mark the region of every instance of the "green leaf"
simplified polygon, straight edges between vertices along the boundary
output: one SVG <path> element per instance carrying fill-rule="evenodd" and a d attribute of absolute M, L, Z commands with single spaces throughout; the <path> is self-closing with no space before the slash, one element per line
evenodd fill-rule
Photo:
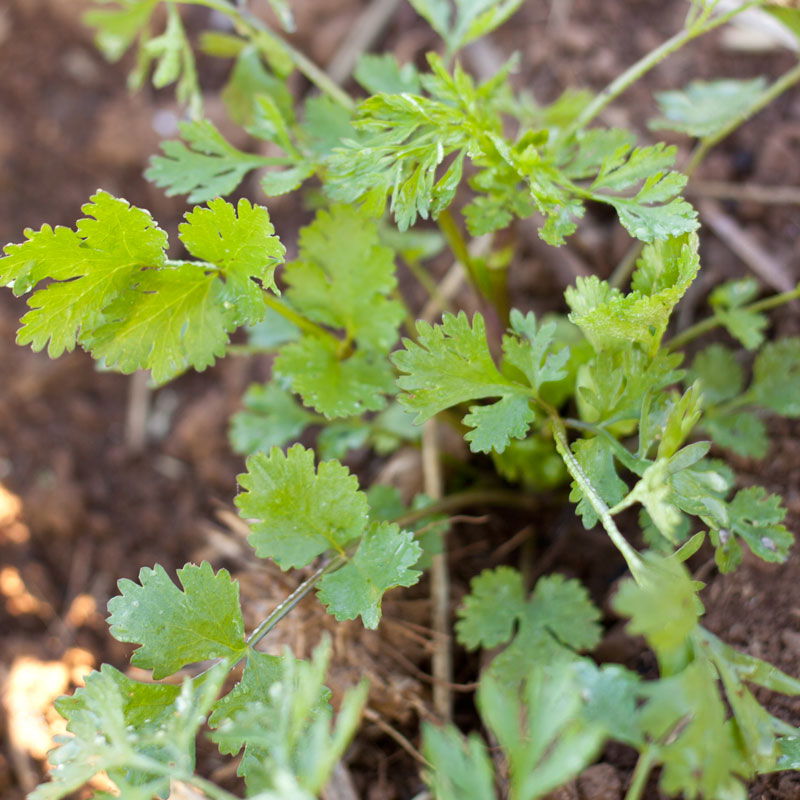
<path fill-rule="evenodd" d="M 229 144 L 213 124 L 206 119 L 180 123 L 179 128 L 183 141 L 177 140 L 161 143 L 163 155 L 153 156 L 145 175 L 147 179 L 164 190 L 168 196 L 186 194 L 189 203 L 199 203 L 232 193 L 250 171 L 271 163 L 262 156 L 246 153 Z"/>
<path fill-rule="evenodd" d="M 742 392 L 744 385 L 744 372 L 735 355 L 731 350 L 720 344 L 713 344 L 696 354 L 686 379 L 687 384 L 699 380 L 705 404 L 712 406 L 734 398 Z"/>
<path fill-rule="evenodd" d="M 766 86 L 764 77 L 748 80 L 723 79 L 712 81 L 693 81 L 685 89 L 657 93 L 656 97 L 663 117 L 650 122 L 650 128 L 678 131 L 694 137 L 703 138 L 713 136 L 731 124 L 746 118 L 754 104 L 761 96 Z"/>
<path fill-rule="evenodd" d="M 514 392 L 514 385 L 499 372 L 489 352 L 483 315 L 475 314 L 471 325 L 465 313 L 461 312 L 456 316 L 445 313 L 441 324 L 433 326 L 423 321 L 417 323 L 418 342 L 403 339 L 404 349 L 394 354 L 392 360 L 399 370 L 405 374 L 396 381 L 404 391 L 399 400 L 410 410 L 417 412 L 417 423 L 423 422 L 442 410 L 469 400 L 495 396 L 501 397 Z"/>
<path fill-rule="evenodd" d="M 118 583 L 121 595 L 111 599 L 108 603 L 110 632 L 119 641 L 141 644 L 130 659 L 133 664 L 153 671 L 153 678 L 158 679 L 173 674 L 187 664 L 218 658 L 238 658 L 245 649 L 243 621 L 240 608 L 238 584 L 224 568 L 215 574 L 210 564 L 204 562 L 199 565 L 188 564 L 176 572 L 183 589 L 176 587 L 162 566 L 141 569 L 139 576 L 140 585 L 126 578 Z"/>
<path fill-rule="evenodd" d="M 273 446 L 282 447 L 298 438 L 307 427 L 317 421 L 317 417 L 304 409 L 296 402 L 290 392 L 283 388 L 278 381 L 274 380 L 266 384 L 252 384 L 247 390 L 242 400 L 244 409 L 232 416 L 229 436 L 233 449 L 238 453 L 249 455 L 259 451 L 268 452 Z"/>
<path fill-rule="evenodd" d="M 696 234 L 671 238 L 648 245 L 644 250 L 632 279 L 632 291 L 626 296 L 595 276 L 578 279 L 574 288 L 570 287 L 564 295 L 572 311 L 568 319 L 580 327 L 597 351 L 608 348 L 629 346 L 630 342 L 639 342 L 652 354 L 658 348 L 674 308 L 695 278 L 699 269 L 698 240 Z"/>
<path fill-rule="evenodd" d="M 366 53 L 360 56 L 353 75 L 356 81 L 370 94 L 400 94 L 404 93 L 419 94 L 421 90 L 418 72 L 412 63 L 406 63 L 401 66 L 396 57 L 391 53 L 378 54 Z"/>
<path fill-rule="evenodd" d="M 472 452 L 503 452 L 512 439 L 524 439 L 535 417 L 534 412 L 531 408 L 529 399 L 521 395 L 507 395 L 498 401 L 489 405 L 470 407 L 470 411 L 463 419 L 463 423 L 473 430 L 466 432 L 465 439 L 469 442 Z"/>
<path fill-rule="evenodd" d="M 523 0 L 453 0 L 452 4 L 447 0 L 411 0 L 411 4 L 416 10 L 444 40 L 450 52 L 454 52 L 475 39 L 482 37 L 498 27 L 513 14 L 522 4 Z"/>
<path fill-rule="evenodd" d="M 761 459 L 767 454 L 769 446 L 769 440 L 764 422 L 752 412 L 740 412 L 716 415 L 707 415 L 702 422 L 702 428 L 711 438 L 716 445 L 729 450 L 743 457 Z"/>
<path fill-rule="evenodd" d="M 299 341 L 284 345 L 274 363 L 274 373 L 287 381 L 302 398 L 305 405 L 315 409 L 329 419 L 359 415 L 369 411 L 378 411 L 386 405 L 386 394 L 392 392 L 394 387 L 392 369 L 385 356 L 368 350 L 357 350 L 350 356 L 342 358 L 339 353 L 340 348 L 331 340 L 306 336 Z"/>
<path fill-rule="evenodd" d="M 179 237 L 193 255 L 199 259 L 212 263 L 222 274 L 225 280 L 226 300 L 237 306 L 246 324 L 253 324 L 263 318 L 264 306 L 261 293 L 263 289 L 279 293 L 274 280 L 275 269 L 283 260 L 285 249 L 277 237 L 267 209 L 242 198 L 235 207 L 220 198 L 208 202 L 207 208 L 196 208 L 185 215 L 186 221 L 179 226 Z"/>
<path fill-rule="evenodd" d="M 246 45 L 238 54 L 228 81 L 222 91 L 221 96 L 232 120 L 243 127 L 252 125 L 259 112 L 259 102 L 263 96 L 269 98 L 279 110 L 284 119 L 289 122 L 293 122 L 293 98 L 284 81 L 266 69 L 256 45 Z"/>
<path fill-rule="evenodd" d="M 423 754 L 432 768 L 424 775 L 437 800 L 488 800 L 495 797 L 493 768 L 485 746 L 478 735 L 474 734 L 465 739 L 454 726 L 448 726 L 440 728 L 428 723 L 423 723 Z"/>
<path fill-rule="evenodd" d="M 600 639 L 599 613 L 590 600 L 586 591 L 578 581 L 565 579 L 558 574 L 539 579 L 530 600 L 524 602 L 521 597 L 521 580 L 507 567 L 490 572 L 485 572 L 473 580 L 470 593 L 458 611 L 459 620 L 456 625 L 457 639 L 470 649 L 493 647 L 510 638 L 513 624 L 517 625 L 517 632 L 508 647 L 493 660 L 489 672 L 504 682 L 515 683 L 524 679 L 532 665 L 543 665 L 572 660 L 576 651 L 592 650 Z M 490 619 L 492 604 L 491 590 L 495 590 L 494 603 L 495 619 Z M 504 599 L 510 602 L 510 607 L 501 606 Z"/>
<path fill-rule="evenodd" d="M 95 30 L 97 46 L 109 60 L 117 61 L 145 29 L 160 0 L 117 0 L 119 2 L 109 3 L 103 8 L 93 8 L 84 15 L 84 22 Z"/>
<path fill-rule="evenodd" d="M 794 542 L 794 535 L 782 524 L 787 512 L 778 496 L 769 494 L 761 487 L 756 486 L 739 491 L 728 506 L 730 531 L 728 535 L 735 534 L 744 540 L 755 555 L 768 562 L 781 562 L 785 561 Z"/>
<path fill-rule="evenodd" d="M 393 587 L 415 585 L 422 573 L 411 568 L 418 562 L 422 551 L 412 532 L 400 530 L 398 526 L 384 522 L 372 525 L 363 537 L 356 552 L 346 565 L 326 576 L 319 583 L 318 598 L 338 620 L 354 619 L 360 615 L 366 628 L 377 628 L 381 616 L 381 601 L 384 593 Z"/>
<path fill-rule="evenodd" d="M 214 704 L 213 711 L 208 720 L 209 727 L 219 731 L 211 737 L 218 745 L 221 753 L 225 755 L 236 755 L 243 749 L 251 746 L 246 730 L 239 729 L 229 722 L 239 714 L 246 713 L 250 706 L 268 702 L 270 691 L 274 685 L 282 680 L 285 671 L 284 660 L 288 655 L 281 657 L 270 655 L 252 649 L 247 652 L 247 660 L 240 681 L 223 697 Z M 261 753 L 246 753 L 245 758 L 260 757 Z M 324 691 L 320 698 L 320 707 L 328 697 Z"/>
<path fill-rule="evenodd" d="M 602 726 L 585 718 L 584 711 L 586 704 L 574 663 L 547 669 L 540 666 L 529 668 L 521 696 L 518 687 L 510 687 L 496 679 L 490 672 L 482 678 L 477 701 L 484 723 L 497 739 L 509 765 L 511 797 L 538 799 L 575 776 L 597 755 L 605 736 Z"/>
<path fill-rule="evenodd" d="M 362 347 L 384 352 L 396 343 L 398 328 L 403 316 L 402 305 L 388 297 L 397 287 L 393 252 L 381 244 L 377 225 L 353 208 L 335 205 L 330 211 L 322 210 L 317 213 L 314 222 L 300 230 L 299 257 L 286 265 L 284 277 L 289 287 L 287 294 L 289 301 L 307 317 L 320 324 L 342 329 Z"/>
<path fill-rule="evenodd" d="M 765 345 L 756 357 L 753 369 L 753 380 L 750 392 L 754 402 L 784 416 L 791 417 L 800 417 L 800 337 L 788 337 Z"/>
<path fill-rule="evenodd" d="M 756 349 L 764 340 L 764 330 L 769 323 L 765 314 L 749 310 L 743 306 L 755 298 L 759 290 L 759 284 L 752 277 L 725 283 L 715 288 L 711 293 L 709 300 L 715 316 L 731 335 L 737 339 L 748 349 Z"/>
<path fill-rule="evenodd" d="M 284 454 L 276 447 L 268 454 L 258 453 L 247 459 L 247 472 L 237 478 L 245 492 L 237 496 L 236 503 L 243 517 L 254 520 L 249 540 L 259 558 L 273 558 L 282 569 L 305 566 L 330 548 L 343 555 L 345 546 L 362 535 L 368 523 L 368 506 L 366 496 L 358 490 L 358 481 L 344 466 L 334 461 L 322 462 L 315 471 L 314 452 L 297 443 Z"/>
<path fill-rule="evenodd" d="M 58 282 L 34 293 L 28 304 L 34 309 L 24 316 L 18 338 L 20 344 L 31 344 L 36 352 L 47 346 L 49 356 L 54 357 L 74 348 L 83 330 L 90 329 L 101 321 L 104 309 L 133 279 L 140 269 L 164 266 L 167 235 L 158 228 L 149 213 L 101 190 L 81 209 L 88 216 L 78 221 L 75 231 L 45 226 L 37 233 L 26 229 L 27 242 L 5 246 L 6 257 L 0 260 L 0 284 L 14 283 L 17 294 L 29 291 L 39 282 L 48 278 Z"/>
<path fill-rule="evenodd" d="M 180 686 L 136 682 L 108 665 L 87 676 L 85 686 L 76 690 L 75 695 L 57 700 L 57 710 L 67 721 L 67 731 L 72 735 L 59 738 L 59 746 L 50 752 L 51 781 L 40 786 L 29 796 L 35 800 L 55 800 L 72 794 L 99 773 L 113 782 L 122 796 L 136 800 L 165 795 L 170 789 L 169 779 L 164 777 L 165 769 L 176 779 L 188 777 L 194 772 L 195 738 L 227 674 L 228 664 L 220 664 L 193 681 L 188 679 Z M 161 771 L 149 770 L 144 766 L 148 761 Z"/>
<path fill-rule="evenodd" d="M 557 330 L 557 323 L 553 321 L 538 326 L 534 315 L 531 311 L 524 315 L 516 309 L 512 309 L 510 316 L 510 324 L 513 335 L 506 335 L 503 339 L 503 350 L 505 361 L 515 367 L 524 374 L 531 387 L 537 394 L 544 383 L 558 382 L 568 374 L 564 368 L 570 356 L 569 347 L 562 347 L 557 353 L 551 352 Z"/>
<path fill-rule="evenodd" d="M 142 272 L 135 286 L 117 297 L 105 310 L 105 322 L 80 338 L 94 356 L 107 366 L 128 374 L 140 369 L 151 369 L 154 383 L 164 383 L 190 366 L 200 371 L 212 365 L 217 357 L 224 355 L 230 334 L 238 325 L 232 310 L 226 308 L 222 282 L 194 263 L 185 263 L 174 267 Z"/>
<path fill-rule="evenodd" d="M 628 491 L 628 485 L 618 477 L 615 465 L 614 451 L 605 439 L 599 437 L 576 440 L 572 445 L 572 449 L 578 462 L 589 481 L 606 505 L 612 507 L 621 501 Z M 577 482 L 573 481 L 569 500 L 577 503 L 576 512 L 582 519 L 583 524 L 586 529 L 594 527 L 600 519 L 589 501 L 584 495 Z"/>
<path fill-rule="evenodd" d="M 509 641 L 513 634 L 517 619 L 524 609 L 525 601 L 522 577 L 518 571 L 509 567 L 499 567 L 493 570 L 485 570 L 471 581 L 470 590 L 458 612 L 459 619 L 456 625 L 456 630 L 459 643 L 471 650 L 481 647 L 490 649 Z"/>
<path fill-rule="evenodd" d="M 330 656 L 330 645 L 327 638 L 315 651 L 310 662 L 296 660 L 288 654 L 277 661 L 266 662 L 263 656 L 252 654 L 241 683 L 218 704 L 211 721 L 215 728 L 211 737 L 225 754 L 236 752 L 244 746 L 246 751 L 239 765 L 239 774 L 244 777 L 248 796 L 302 799 L 317 797 L 323 789 L 354 735 L 367 695 L 367 683 L 345 692 L 336 717 L 326 700 L 331 692 L 323 685 Z"/>
<path fill-rule="evenodd" d="M 628 629 L 631 633 L 643 635 L 656 653 L 663 673 L 668 675 L 683 666 L 689 637 L 696 628 L 703 609 L 697 594 L 697 588 L 683 564 L 673 558 L 664 558 L 650 552 L 644 554 L 645 568 L 640 571 L 638 583 L 629 578 L 623 582 L 613 601 L 615 611 L 630 618 Z"/>

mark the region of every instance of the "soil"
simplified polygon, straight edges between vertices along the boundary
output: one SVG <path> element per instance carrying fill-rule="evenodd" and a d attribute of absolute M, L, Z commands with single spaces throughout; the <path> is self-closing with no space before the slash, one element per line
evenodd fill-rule
<path fill-rule="evenodd" d="M 40 780 L 51 737 L 60 727 L 51 700 L 80 683 L 83 673 L 105 661 L 124 669 L 130 650 L 108 636 L 103 611 L 119 577 L 135 577 L 140 567 L 161 562 L 168 570 L 205 557 L 237 573 L 249 623 L 260 618 L 297 580 L 251 559 L 230 506 L 241 461 L 226 444 L 227 421 L 249 382 L 268 375 L 269 361 L 232 358 L 201 375 L 187 375 L 150 396 L 145 443 L 140 448 L 126 416 L 140 386 L 131 378 L 99 371 L 82 352 L 54 361 L 13 344 L 23 303 L 3 291 L 0 300 L 0 675 L 3 686 L 0 798 L 18 800 Z M 129 94 L 124 85 L 128 65 L 106 65 L 78 20 L 85 0 L 7 0 L 0 8 L 0 241 L 19 241 L 24 227 L 74 223 L 86 198 L 99 186 L 148 208 L 171 231 L 185 209 L 182 199 L 169 200 L 140 177 L 147 158 L 174 128 L 179 113 L 168 92 Z M 373 683 L 370 705 L 376 715 L 353 745 L 343 781 L 352 780 L 358 797 L 380 800 L 412 797 L 422 790 L 417 767 L 386 727 L 415 740 L 419 719 L 431 719 L 428 610 L 423 588 L 390 596 L 380 633 L 366 633 L 354 624 L 333 626 L 314 602 L 304 603 L 276 633 L 275 647 L 287 642 L 300 654 L 308 653 L 325 629 L 334 636 L 334 691 L 367 675 Z M 687 4 L 681 0 L 529 0 L 511 23 L 466 56 L 471 69 L 484 73 L 516 49 L 523 59 L 517 80 L 543 102 L 553 99 L 568 85 L 598 88 L 678 28 Z M 469 578 L 489 563 L 519 563 L 521 553 L 534 574 L 546 568 L 582 578 L 603 608 L 624 567 L 603 537 L 579 528 L 563 498 L 555 498 L 534 516 L 488 509 L 486 524 L 460 524 L 450 537 L 455 601 L 466 591 Z M 706 568 L 706 624 L 728 642 L 800 676 L 800 556 L 778 566 L 750 560 L 728 577 Z M 608 275 L 628 245 L 611 220 L 600 211 L 591 214 L 572 243 L 571 255 L 544 250 L 522 225 L 511 279 L 513 305 L 538 311 L 557 307 L 563 286 L 582 270 Z M 787 186 L 800 184 L 800 91 L 781 99 L 723 144 L 703 166 L 699 178 Z M 606 112 L 604 122 L 632 126 L 652 140 L 645 124 L 653 109 L 652 91 L 683 86 L 692 78 L 776 76 L 793 64 L 794 56 L 776 46 L 756 52 L 730 49 L 720 34 L 668 60 Z M 721 210 L 768 251 L 795 283 L 800 276 L 798 207 L 723 200 Z M 771 452 L 763 462 L 737 462 L 741 485 L 757 482 L 785 496 L 791 529 L 800 530 L 800 423 L 775 422 Z M 366 4 L 355 0 L 296 0 L 299 47 L 323 64 L 329 62 Z M 633 760 L 624 748 L 608 748 L 599 762 L 557 796 L 582 800 L 620 800 Z M 409 7 L 401 3 L 378 46 L 413 59 L 436 42 Z M 646 669 L 648 654 L 609 615 L 602 656 Z M 704 243 L 704 265 L 711 282 L 747 273 L 745 265 L 710 232 Z M 751 789 L 752 798 L 800 798 L 800 778 L 782 774 L 762 779 Z M 294 231 L 303 212 L 287 199 L 271 205 L 278 231 Z M 235 788 L 231 770 L 209 749 L 201 752 L 199 768 Z M 800 699 L 774 698 L 769 707 L 791 724 L 800 725 Z M 457 695 L 456 721 L 472 728 L 476 723 L 469 687 Z M 775 335 L 800 334 L 796 308 L 775 314 Z M 470 682 L 478 665 L 474 658 L 457 651 L 455 680 Z M 411 489 L 419 471 L 412 453 L 392 471 Z M 221 68 L 207 63 L 208 108 L 215 113 Z M 359 455 L 350 462 L 367 483 L 384 466 Z M 683 324 L 702 312 L 702 290 L 688 298 Z"/>

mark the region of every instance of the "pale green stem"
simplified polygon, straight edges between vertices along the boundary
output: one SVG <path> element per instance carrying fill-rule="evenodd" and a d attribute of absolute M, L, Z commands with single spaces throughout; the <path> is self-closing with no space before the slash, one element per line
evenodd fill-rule
<path fill-rule="evenodd" d="M 719 326 L 723 325 L 723 321 L 716 316 L 712 316 L 693 325 L 674 337 L 665 345 L 667 349 L 674 350 L 683 347 L 691 341 Z M 771 309 L 800 298 L 800 284 L 795 289 L 768 297 L 743 307 L 743 311 L 755 313 Z"/>
<path fill-rule="evenodd" d="M 337 556 L 318 569 L 308 578 L 304 581 L 273 610 L 253 631 L 246 640 L 248 646 L 255 647 L 306 595 L 310 593 L 320 580 L 327 574 L 345 564 L 347 559 L 342 556 Z"/>
<path fill-rule="evenodd" d="M 564 133 L 568 136 L 585 127 L 599 115 L 603 109 L 643 76 L 667 57 L 678 50 L 690 41 L 724 24 L 747 8 L 762 5 L 761 0 L 753 0 L 717 16 L 710 17 L 706 14 L 685 29 L 679 32 L 627 69 L 598 94 L 584 109 Z"/>
<path fill-rule="evenodd" d="M 641 800 L 649 776 L 656 759 L 656 753 L 653 747 L 647 747 L 640 755 L 633 773 L 631 783 L 625 796 L 625 800 Z"/>
<path fill-rule="evenodd" d="M 265 290 L 262 295 L 265 305 L 269 308 L 275 311 L 301 330 L 312 335 L 335 342 L 337 349 L 343 342 L 331 332 L 301 315 L 283 302 L 274 295 Z"/>
<path fill-rule="evenodd" d="M 644 565 L 641 558 L 634 548 L 629 544 L 617 527 L 609 508 L 600 496 L 574 455 L 570 448 L 565 426 L 558 412 L 540 401 L 539 402 L 550 418 L 555 445 L 570 474 L 597 515 L 612 542 L 623 556 L 634 579 L 638 581 Z"/>
<path fill-rule="evenodd" d="M 243 8 L 239 8 L 228 0 L 180 0 L 189 5 L 201 5 L 215 10 L 227 16 L 261 49 L 269 50 L 270 39 L 277 41 L 299 71 L 321 91 L 346 109 L 352 110 L 356 107 L 353 99 L 334 82 L 328 75 L 306 56 L 269 28 L 259 18 Z"/>

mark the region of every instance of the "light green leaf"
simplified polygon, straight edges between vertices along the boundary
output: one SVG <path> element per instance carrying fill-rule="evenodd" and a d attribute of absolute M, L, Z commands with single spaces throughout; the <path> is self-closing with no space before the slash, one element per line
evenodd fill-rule
<path fill-rule="evenodd" d="M 236 503 L 243 517 L 254 520 L 249 540 L 259 558 L 273 558 L 282 569 L 305 566 L 330 548 L 342 555 L 346 545 L 363 534 L 368 522 L 368 506 L 366 496 L 358 490 L 358 481 L 344 466 L 334 461 L 323 462 L 315 469 L 313 451 L 298 444 L 290 448 L 285 455 L 276 447 L 268 454 L 258 453 L 247 459 L 247 472 L 237 478 L 245 492 L 237 496 Z"/>
<path fill-rule="evenodd" d="M 356 552 L 343 567 L 324 577 L 319 583 L 318 598 L 338 620 L 354 619 L 360 615 L 366 628 L 377 628 L 381 615 L 381 601 L 385 592 L 396 586 L 411 586 L 418 582 L 421 572 L 410 568 L 417 563 L 422 552 L 421 547 L 415 542 L 413 533 L 400 530 L 398 526 L 384 522 L 372 525 L 363 537 Z"/>
<path fill-rule="evenodd" d="M 378 411 L 386 405 L 386 395 L 393 391 L 394 385 L 391 367 L 386 357 L 378 353 L 358 349 L 350 356 L 342 358 L 335 342 L 312 336 L 306 336 L 299 341 L 284 345 L 274 363 L 274 373 L 288 382 L 293 390 L 301 396 L 305 405 L 315 409 L 329 419 L 359 415 L 367 411 Z"/>
<path fill-rule="evenodd" d="M 750 277 L 740 280 L 730 281 L 715 288 L 711 293 L 709 300 L 715 316 L 734 338 L 738 339 L 748 350 L 756 349 L 764 340 L 764 331 L 769 323 L 765 314 L 749 310 L 744 306 L 757 296 L 759 289 L 759 283 Z"/>
<path fill-rule="evenodd" d="M 212 263 L 224 275 L 226 300 L 236 305 L 246 324 L 253 324 L 263 318 L 264 306 L 261 294 L 262 290 L 278 291 L 274 278 L 275 270 L 284 257 L 285 249 L 277 237 L 267 209 L 262 206 L 254 206 L 242 197 L 236 207 L 220 198 L 208 202 L 207 208 L 196 208 L 185 215 L 186 221 L 179 226 L 179 237 L 193 255 L 199 259 Z"/>
<path fill-rule="evenodd" d="M 426 781 L 434 793 L 437 800 L 490 800 L 495 797 L 493 768 L 485 746 L 477 734 L 473 734 L 465 739 L 454 726 L 448 726 L 440 728 L 424 722 L 423 727 L 423 754 L 432 767 L 425 774 Z"/>
<path fill-rule="evenodd" d="M 238 658 L 245 649 L 243 622 L 239 602 L 239 586 L 225 569 L 214 573 L 210 564 L 204 561 L 201 565 L 188 564 L 176 572 L 183 589 L 178 588 L 159 564 L 154 569 L 142 568 L 139 575 L 140 584 L 123 578 L 118 584 L 121 594 L 108 602 L 110 633 L 119 641 L 141 644 L 130 659 L 133 664 L 153 671 L 154 678 L 159 679 L 175 673 L 185 665 L 215 658 Z"/>
<path fill-rule="evenodd" d="M 678 131 L 697 138 L 710 137 L 723 130 L 730 124 L 747 117 L 751 108 L 760 97 L 766 86 L 765 78 L 758 78 L 750 80 L 723 79 L 712 81 L 693 81 L 685 89 L 657 93 L 656 97 L 663 117 L 650 122 L 650 128 Z"/>
<path fill-rule="evenodd" d="M 162 772 L 166 767 L 176 779 L 189 776 L 194 772 L 195 738 L 226 677 L 228 664 L 219 664 L 199 678 L 184 681 L 182 686 L 142 683 L 132 680 L 108 665 L 87 676 L 85 686 L 76 690 L 75 695 L 57 700 L 57 710 L 66 719 L 69 736 L 60 737 L 59 746 L 50 752 L 51 780 L 38 787 L 30 796 L 34 800 L 56 800 L 74 793 L 99 773 L 113 782 L 122 796 L 136 800 L 165 795 L 169 789 L 169 781 Z M 149 761 L 162 771 L 149 771 L 142 764 Z"/>
<path fill-rule="evenodd" d="M 356 66 L 353 76 L 358 83 L 371 94 L 400 94 L 404 93 L 419 94 L 421 89 L 418 72 L 412 63 L 400 64 L 395 56 L 391 53 L 376 54 L 366 53 L 361 55 Z"/>
<path fill-rule="evenodd" d="M 244 408 L 232 417 L 229 437 L 233 448 L 236 452 L 247 455 L 260 451 L 267 452 L 274 446 L 282 447 L 298 438 L 307 426 L 317 421 L 317 417 L 304 409 L 296 402 L 291 393 L 282 387 L 278 381 L 274 380 L 266 384 L 252 384 L 247 390 L 242 400 Z"/>
<path fill-rule="evenodd" d="M 246 153 L 229 144 L 212 123 L 206 119 L 180 123 L 179 127 L 182 140 L 164 141 L 161 146 L 164 155 L 153 156 L 145 175 L 147 179 L 164 190 L 168 196 L 186 194 L 189 203 L 199 203 L 232 193 L 250 171 L 271 163 L 262 156 Z"/>
<path fill-rule="evenodd" d="M 579 464 L 591 484 L 606 504 L 611 507 L 619 503 L 628 492 L 628 485 L 618 477 L 615 465 L 614 451 L 602 437 L 576 440 L 572 445 L 572 449 Z M 575 481 L 573 481 L 569 500 L 577 503 L 576 512 L 582 519 L 583 524 L 586 529 L 594 527 L 599 519 L 596 512 Z"/>
<path fill-rule="evenodd" d="M 800 337 L 787 337 L 765 345 L 756 357 L 753 369 L 753 381 L 750 392 L 754 402 L 784 416 L 791 417 L 800 417 Z"/>
<path fill-rule="evenodd" d="M 471 451 L 488 453 L 493 451 L 503 452 L 512 439 L 524 439 L 535 417 L 528 398 L 523 395 L 506 395 L 497 402 L 487 405 L 470 407 L 470 411 L 463 419 L 463 423 L 472 429 L 465 434 L 465 439 L 469 442 Z"/>
<path fill-rule="evenodd" d="M 742 392 L 744 385 L 744 372 L 735 355 L 731 350 L 720 344 L 713 344 L 696 354 L 686 379 L 689 384 L 699 379 L 705 405 L 710 406 L 716 405 L 737 396 Z"/>
<path fill-rule="evenodd" d="M 493 570 L 485 570 L 471 581 L 469 594 L 465 597 L 462 605 L 458 610 L 458 620 L 456 627 L 458 642 L 471 650 L 481 647 L 490 649 L 507 642 L 512 637 L 518 617 L 524 611 L 525 601 L 522 577 L 518 571 L 508 567 L 499 567 Z"/>

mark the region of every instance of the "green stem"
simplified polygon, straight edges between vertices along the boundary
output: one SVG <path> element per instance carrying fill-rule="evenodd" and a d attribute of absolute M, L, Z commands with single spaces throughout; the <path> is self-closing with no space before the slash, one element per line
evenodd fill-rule
<path fill-rule="evenodd" d="M 633 577 L 638 583 L 643 564 L 641 557 L 620 532 L 605 501 L 602 499 L 570 449 L 569 443 L 564 422 L 556 410 L 541 401 L 537 401 L 550 418 L 556 448 L 561 456 L 569 472 L 592 507 L 610 538 L 624 558 Z"/>
<path fill-rule="evenodd" d="M 245 9 L 237 6 L 228 0 L 180 0 L 188 5 L 201 5 L 215 10 L 229 17 L 241 31 L 263 52 L 268 52 L 276 43 L 289 57 L 296 68 L 317 88 L 347 110 L 352 110 L 356 107 L 353 99 L 344 91 L 319 67 L 301 52 L 272 30 L 259 18 Z"/>
<path fill-rule="evenodd" d="M 723 324 L 722 320 L 716 316 L 712 316 L 693 325 L 674 337 L 665 345 L 667 349 L 673 350 L 683 347 L 691 341 Z M 774 295 L 743 307 L 742 311 L 755 313 L 771 309 L 800 298 L 800 284 L 795 289 Z"/>
<path fill-rule="evenodd" d="M 706 137 L 699 142 L 685 170 L 686 175 L 691 175 L 703 160 L 711 148 L 727 137 L 742 124 L 759 112 L 787 90 L 800 81 L 800 62 L 797 65 L 785 73 L 761 94 L 757 100 L 742 114 L 712 136 Z"/>
<path fill-rule="evenodd" d="M 295 590 L 276 606 L 274 610 L 258 625 L 248 637 L 246 642 L 249 647 L 254 647 L 309 593 L 325 575 L 345 564 L 347 559 L 343 556 L 337 556 L 318 569 L 308 578 L 299 585 Z"/>
<path fill-rule="evenodd" d="M 647 747 L 640 755 L 633 773 L 632 779 L 627 792 L 625 796 L 625 800 L 641 800 L 648 779 L 656 758 L 656 750 L 652 747 Z"/>
<path fill-rule="evenodd" d="M 690 26 L 679 32 L 631 66 L 614 80 L 593 99 L 566 130 L 564 135 L 568 136 L 585 127 L 599 115 L 603 109 L 660 62 L 692 40 L 724 24 L 746 9 L 762 4 L 761 0 L 753 0 L 717 16 L 703 15 Z"/>
<path fill-rule="evenodd" d="M 279 314 L 303 331 L 312 335 L 335 342 L 337 349 L 342 345 L 343 340 L 341 340 L 331 332 L 301 315 L 274 295 L 265 290 L 262 295 L 265 305 Z"/>

